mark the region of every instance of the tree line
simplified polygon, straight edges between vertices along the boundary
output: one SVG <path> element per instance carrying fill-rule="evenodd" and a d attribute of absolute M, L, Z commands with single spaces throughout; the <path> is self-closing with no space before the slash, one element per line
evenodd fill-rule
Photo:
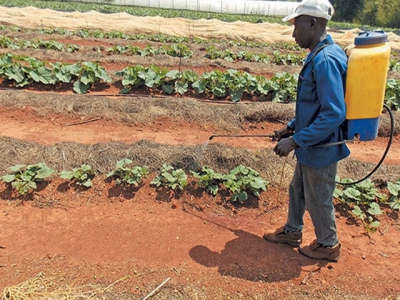
<path fill-rule="evenodd" d="M 330 0 L 335 9 L 335 13 L 332 20 L 338 22 L 349 22 L 381 27 L 400 28 L 400 0 L 378 0 L 380 1 L 372 0 Z"/>

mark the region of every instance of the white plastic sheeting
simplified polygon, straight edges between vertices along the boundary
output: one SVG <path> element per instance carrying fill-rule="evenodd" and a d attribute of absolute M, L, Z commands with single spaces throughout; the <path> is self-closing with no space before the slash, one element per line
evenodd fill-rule
<path fill-rule="evenodd" d="M 296 9 L 299 4 L 298 2 L 276 1 L 264 1 L 228 0 L 224 1 L 212 0 L 74 0 L 74 2 L 85 2 L 121 5 L 138 6 L 157 8 L 174 9 L 179 9 L 210 12 L 236 14 L 250 14 L 274 16 L 285 16 L 292 13 Z"/>

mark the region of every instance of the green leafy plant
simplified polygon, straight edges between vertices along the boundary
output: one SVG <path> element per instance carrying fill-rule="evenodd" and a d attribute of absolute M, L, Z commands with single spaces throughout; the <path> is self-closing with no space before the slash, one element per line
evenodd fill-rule
<path fill-rule="evenodd" d="M 363 223 L 365 227 L 368 231 L 373 232 L 377 230 L 380 226 L 380 224 L 379 220 L 375 220 L 374 217 L 375 216 L 383 214 L 378 203 L 373 202 L 368 205 L 369 206 L 367 211 L 363 210 L 360 206 L 356 205 L 355 204 L 352 210 L 352 213 L 360 219 Z"/>
<path fill-rule="evenodd" d="M 79 65 L 75 64 L 68 64 L 57 62 L 53 65 L 53 69 L 54 75 L 55 75 L 59 82 L 68 83 L 74 80 L 74 79 L 79 73 L 80 68 Z"/>
<path fill-rule="evenodd" d="M 301 65 L 305 58 L 305 54 L 282 53 L 281 52 L 277 50 L 273 52 L 273 57 L 270 62 L 272 62 L 279 65 L 292 65 L 296 66 Z"/>
<path fill-rule="evenodd" d="M 106 72 L 98 63 L 92 62 L 85 62 L 81 63 L 78 63 L 79 69 L 77 76 L 79 78 L 74 82 L 74 86 L 73 88 L 76 93 L 80 94 L 87 93 L 90 87 L 94 84 L 102 80 L 102 81 L 110 83 L 111 79 Z"/>
<path fill-rule="evenodd" d="M 182 57 L 191 58 L 193 54 L 192 50 L 186 45 L 179 43 L 178 44 L 172 45 L 165 45 L 161 47 L 161 53 L 164 54 L 175 57 Z"/>
<path fill-rule="evenodd" d="M 12 188 L 16 190 L 20 195 L 24 195 L 28 194 L 37 189 L 37 184 L 35 183 L 41 182 L 52 174 L 54 170 L 48 167 L 43 162 L 38 164 L 28 165 L 22 164 L 16 165 L 9 168 L 12 173 L 0 177 L 4 182 L 11 184 Z"/>
<path fill-rule="evenodd" d="M 247 91 L 248 85 L 248 81 L 249 77 L 247 76 L 243 76 L 239 71 L 231 69 L 224 73 L 224 77 L 223 78 L 226 83 L 226 85 L 229 95 L 230 95 L 233 102 L 237 102 L 241 100 L 242 97 L 244 92 Z"/>
<path fill-rule="evenodd" d="M 137 46 L 131 45 L 127 45 L 123 46 L 119 45 L 116 45 L 112 47 L 107 49 L 108 54 L 120 54 L 133 55 L 148 56 L 152 56 L 160 53 L 159 52 L 156 48 L 154 48 L 148 45 L 144 49 Z"/>
<path fill-rule="evenodd" d="M 159 55 L 163 54 L 174 57 L 180 57 L 191 58 L 193 54 L 192 50 L 188 46 L 179 43 L 174 45 L 164 45 L 159 48 L 151 47 L 153 46 L 148 45 L 144 48 L 132 45 L 124 45 L 126 46 L 117 45 L 107 49 L 108 54 L 118 54 L 135 55 L 139 55 L 143 57 Z"/>
<path fill-rule="evenodd" d="M 197 172 L 191 171 L 191 173 L 194 177 L 198 179 L 198 185 L 204 188 L 211 194 L 215 196 L 217 194 L 225 176 L 219 173 L 217 173 L 212 169 L 206 166 L 203 166 L 200 172 Z"/>
<path fill-rule="evenodd" d="M 123 158 L 116 163 L 116 168 L 105 176 L 108 178 L 114 178 L 117 185 L 122 184 L 132 185 L 137 186 L 141 183 L 143 176 L 148 174 L 148 168 L 144 167 L 136 166 L 132 168 L 128 165 L 132 164 L 132 160 L 127 158 Z"/>
<path fill-rule="evenodd" d="M 187 176 L 184 171 L 183 169 L 176 169 L 172 166 L 171 165 L 163 164 L 160 170 L 160 174 L 154 178 L 151 182 L 151 184 L 156 186 L 157 188 L 162 187 L 166 187 L 176 191 L 178 190 L 183 191 L 187 184 Z"/>
<path fill-rule="evenodd" d="M 285 72 L 281 73 L 276 73 L 271 79 L 271 89 L 273 92 L 273 102 L 292 102 L 296 100 L 297 86 L 297 75 L 292 75 Z"/>
<path fill-rule="evenodd" d="M 15 87 L 22 87 L 30 84 L 34 82 L 45 84 L 53 85 L 59 82 L 67 82 L 74 81 L 74 91 L 78 93 L 87 93 L 90 87 L 94 84 L 102 80 L 105 82 L 112 82 L 106 71 L 98 64 L 93 62 L 80 62 L 76 64 L 63 64 L 59 63 L 51 64 L 26 56 L 19 56 L 8 53 L 0 56 L 0 77 L 10 80 L 15 82 Z"/>
<path fill-rule="evenodd" d="M 214 71 L 204 73 L 202 77 L 207 81 L 207 86 L 206 84 L 207 89 L 211 92 L 216 96 L 221 98 L 226 97 L 227 93 L 227 88 L 226 83 L 223 77 L 224 73 L 223 71 L 217 70 L 212 70 Z"/>
<path fill-rule="evenodd" d="M 387 196 L 379 191 L 375 186 L 375 184 L 369 179 L 368 179 L 356 184 L 343 186 L 342 189 L 336 188 L 333 196 L 346 204 L 354 215 L 360 219 L 367 230 L 373 232 L 380 226 L 380 223 L 376 216 L 383 214 L 379 204 L 386 201 Z M 351 179 L 342 179 L 342 183 L 351 183 Z"/>
<path fill-rule="evenodd" d="M 389 70 L 391 71 L 400 72 L 400 62 L 396 59 L 390 59 L 389 66 Z"/>
<path fill-rule="evenodd" d="M 146 68 L 140 65 L 135 65 L 137 66 L 131 66 L 127 67 L 120 71 L 116 72 L 116 75 L 122 77 L 122 85 L 125 87 L 120 92 L 125 94 L 136 88 L 143 86 L 145 81 L 139 75 L 140 72 L 146 70 Z"/>
<path fill-rule="evenodd" d="M 252 193 L 254 196 L 259 197 L 261 192 L 267 190 L 268 182 L 261 178 L 260 174 L 252 168 L 247 167 L 240 165 L 233 169 L 228 175 L 224 176 L 223 184 L 229 191 L 233 193 L 231 201 L 234 202 L 238 201 L 243 202 L 248 199 L 248 193 Z"/>
<path fill-rule="evenodd" d="M 387 187 L 390 194 L 389 196 L 388 203 L 390 207 L 394 210 L 400 210 L 400 180 L 395 183 L 389 182 L 387 183 Z"/>
<path fill-rule="evenodd" d="M 84 163 L 81 167 L 77 168 L 73 168 L 73 170 L 71 171 L 67 171 L 65 170 L 60 172 L 60 177 L 64 179 L 67 179 L 73 182 L 73 184 L 86 187 L 92 187 L 92 180 L 95 175 L 95 172 L 91 166 Z"/>
<path fill-rule="evenodd" d="M 384 101 L 391 109 L 398 110 L 400 107 L 400 81 L 392 78 L 388 78 L 390 79 L 387 79 L 385 96 Z"/>
<path fill-rule="evenodd" d="M 159 88 L 163 85 L 166 74 L 170 71 L 166 68 L 160 68 L 156 66 L 152 66 L 152 67 L 145 70 L 139 72 L 138 76 L 143 79 L 146 86 L 150 88 Z"/>
<path fill-rule="evenodd" d="M 38 83 L 49 84 L 55 84 L 57 80 L 57 79 L 54 75 L 51 68 L 47 67 L 45 62 L 36 59 L 31 57 L 23 57 L 21 58 L 29 63 L 29 68 L 23 68 L 25 69 L 28 76 L 29 82 L 33 81 Z"/>

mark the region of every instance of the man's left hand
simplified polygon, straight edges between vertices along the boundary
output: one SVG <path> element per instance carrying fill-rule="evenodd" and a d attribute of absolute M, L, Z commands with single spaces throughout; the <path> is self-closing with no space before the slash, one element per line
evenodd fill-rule
<path fill-rule="evenodd" d="M 286 138 L 281 140 L 280 140 L 274 148 L 273 151 L 274 149 L 275 154 L 279 155 L 280 157 L 284 156 L 286 157 L 290 152 L 294 150 L 297 146 L 296 142 L 291 138 Z"/>

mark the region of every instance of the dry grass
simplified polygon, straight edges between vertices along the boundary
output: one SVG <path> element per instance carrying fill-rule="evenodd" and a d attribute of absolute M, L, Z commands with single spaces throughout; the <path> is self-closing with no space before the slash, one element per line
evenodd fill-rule
<path fill-rule="evenodd" d="M 233 131 L 239 129 L 247 122 L 255 123 L 266 121 L 285 123 L 293 117 L 295 108 L 294 104 L 284 104 L 268 102 L 258 102 L 233 104 L 228 102 L 222 105 L 211 105 L 195 99 L 182 99 L 171 97 L 156 98 L 135 96 L 127 97 L 109 97 L 90 95 L 61 95 L 57 93 L 46 93 L 45 97 L 40 93 L 36 93 L 12 90 L 0 93 L 0 106 L 15 108 L 32 107 L 40 115 L 61 114 L 59 115 L 72 114 L 78 117 L 97 117 L 127 123 L 146 123 L 158 118 L 166 116 L 179 121 L 188 121 L 203 126 L 214 126 L 223 131 Z M 388 136 L 390 129 L 390 125 L 388 117 L 382 117 L 382 124 L 379 130 L 379 136 Z M 400 112 L 393 112 L 395 120 L 395 135 L 400 133 Z"/>
<path fill-rule="evenodd" d="M 3 290 L 2 300 L 48 300 L 52 299 L 63 300 L 106 300 L 104 299 L 133 300 L 145 299 L 160 300 L 170 299 L 179 300 L 189 300 L 187 299 L 199 300 L 212 299 L 207 296 L 207 292 L 213 292 L 211 287 L 200 289 L 191 283 L 181 284 L 170 281 L 166 284 L 161 286 L 153 280 L 146 289 L 141 290 L 139 295 L 133 295 L 132 292 L 120 290 L 120 285 L 124 285 L 129 276 L 123 277 L 107 286 L 102 286 L 98 284 L 86 284 L 68 283 L 63 274 L 49 276 L 41 271 L 35 276 L 23 282 L 13 286 L 7 287 Z M 293 286 L 287 292 L 290 294 L 284 299 L 294 299 L 298 300 L 315 299 L 323 299 L 334 300 L 338 299 L 357 300 L 371 300 L 374 299 L 366 295 L 360 296 L 355 296 L 341 291 L 334 287 L 324 287 L 324 289 L 320 289 L 316 287 L 309 291 L 305 291 L 300 287 Z M 277 290 L 267 290 L 262 294 L 255 294 L 246 299 L 252 300 L 274 299 L 282 295 Z M 245 299 L 238 295 L 237 298 L 231 298 L 233 296 L 218 289 L 219 299 Z M 151 278 L 151 273 L 145 276 Z"/>
<path fill-rule="evenodd" d="M 227 105 L 212 105 L 193 99 L 180 99 L 172 97 L 153 98 L 147 97 L 109 97 L 85 95 L 62 95 L 55 93 L 46 93 L 45 97 L 40 93 L 28 93 L 23 91 L 10 90 L 0 93 L 0 105 L 5 107 L 20 108 L 27 106 L 34 108 L 39 115 L 60 114 L 72 114 L 78 117 L 83 116 L 90 116 L 130 123 L 145 123 L 164 116 L 177 120 L 183 120 L 198 124 L 202 126 L 213 125 L 222 130 L 234 130 L 239 128 L 246 122 L 259 122 L 269 120 L 285 122 L 293 116 L 294 110 L 294 104 L 285 105 L 268 102 L 259 102 L 248 104 L 231 104 L 227 101 Z"/>
<path fill-rule="evenodd" d="M 36 276 L 16 285 L 4 288 L 2 299 L 5 300 L 27 300 L 50 299 L 64 300 L 69 299 L 69 300 L 100 299 L 110 299 L 108 294 L 115 285 L 127 279 L 127 277 L 118 280 L 106 287 L 102 287 L 97 285 L 91 284 L 82 285 L 68 284 L 63 276 L 59 275 L 53 276 L 48 276 L 44 273 L 40 272 Z"/>

